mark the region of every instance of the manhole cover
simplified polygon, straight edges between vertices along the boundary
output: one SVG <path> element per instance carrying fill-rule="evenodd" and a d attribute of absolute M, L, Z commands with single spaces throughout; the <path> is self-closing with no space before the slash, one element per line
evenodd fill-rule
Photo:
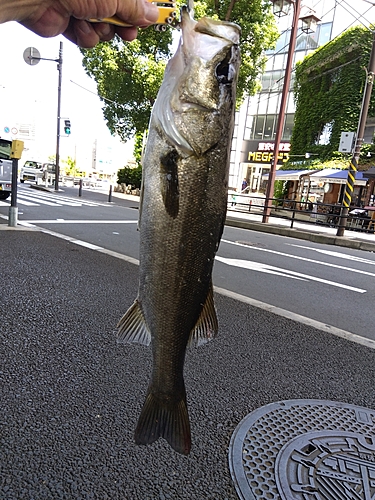
<path fill-rule="evenodd" d="M 343 403 L 319 400 L 290 400 L 271 404 L 258 409 L 243 419 L 234 432 L 230 443 L 229 462 L 231 473 L 239 498 L 246 500 L 375 500 L 375 410 Z"/>

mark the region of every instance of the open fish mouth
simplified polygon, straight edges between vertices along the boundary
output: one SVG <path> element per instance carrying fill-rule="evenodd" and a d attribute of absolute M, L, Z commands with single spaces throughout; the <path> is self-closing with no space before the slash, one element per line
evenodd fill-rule
<path fill-rule="evenodd" d="M 189 135 L 178 122 L 184 121 L 180 116 L 185 113 L 216 113 L 227 96 L 227 91 L 232 85 L 237 76 L 237 70 L 240 56 L 239 51 L 240 27 L 233 23 L 217 21 L 205 18 L 195 21 L 187 9 L 183 7 L 181 15 L 182 35 L 179 48 L 166 67 L 165 76 L 152 115 L 169 139 L 171 144 L 179 148 L 188 155 L 195 154 L 201 154 L 206 149 L 198 147 L 189 137 Z M 207 148 L 214 146 L 215 142 L 207 144 Z M 190 78 L 193 73 L 195 78 Z"/>

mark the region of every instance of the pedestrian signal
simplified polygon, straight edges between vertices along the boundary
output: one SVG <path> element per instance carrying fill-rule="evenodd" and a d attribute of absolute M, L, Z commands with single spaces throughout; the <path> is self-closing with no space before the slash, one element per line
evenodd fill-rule
<path fill-rule="evenodd" d="M 65 120 L 65 124 L 64 129 L 66 135 L 70 135 L 71 133 L 71 124 L 70 120 Z"/>

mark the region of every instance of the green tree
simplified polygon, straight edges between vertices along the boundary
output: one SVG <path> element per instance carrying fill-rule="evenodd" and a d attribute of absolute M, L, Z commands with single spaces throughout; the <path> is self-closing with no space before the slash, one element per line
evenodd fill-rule
<path fill-rule="evenodd" d="M 103 111 L 109 130 L 125 141 L 137 132 L 141 133 L 147 128 L 152 107 L 162 80 L 166 63 L 171 56 L 172 29 L 161 33 L 149 27 L 147 30 L 141 30 L 137 39 L 130 43 L 125 43 L 117 38 L 109 42 L 102 43 L 89 50 L 83 50 L 83 65 L 87 73 L 96 80 L 99 95 L 103 101 Z M 222 0 L 195 1 L 195 10 L 197 19 L 205 15 L 237 23 L 241 26 L 242 32 L 241 42 L 242 60 L 237 93 L 240 101 L 244 94 L 253 95 L 258 88 L 257 78 L 264 68 L 265 62 L 264 50 L 274 45 L 278 35 L 274 18 L 270 10 L 270 3 L 259 0 Z"/>
<path fill-rule="evenodd" d="M 76 176 L 77 172 L 76 165 L 76 160 L 68 156 L 66 160 L 62 160 L 62 161 L 64 165 L 65 174 L 69 176 Z"/>
<path fill-rule="evenodd" d="M 118 178 L 117 180 L 118 184 L 132 185 L 133 188 L 141 188 L 142 170 L 141 166 L 137 166 L 136 168 L 126 167 L 119 169 L 117 174 Z"/>

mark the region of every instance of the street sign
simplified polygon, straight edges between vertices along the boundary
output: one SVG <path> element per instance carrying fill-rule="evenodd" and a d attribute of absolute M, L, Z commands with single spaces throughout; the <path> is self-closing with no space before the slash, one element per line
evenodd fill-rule
<path fill-rule="evenodd" d="M 39 63 L 40 59 L 40 53 L 37 49 L 32 47 L 27 47 L 29 48 L 26 48 L 23 54 L 24 61 L 28 64 L 32 66 L 34 66 Z"/>

